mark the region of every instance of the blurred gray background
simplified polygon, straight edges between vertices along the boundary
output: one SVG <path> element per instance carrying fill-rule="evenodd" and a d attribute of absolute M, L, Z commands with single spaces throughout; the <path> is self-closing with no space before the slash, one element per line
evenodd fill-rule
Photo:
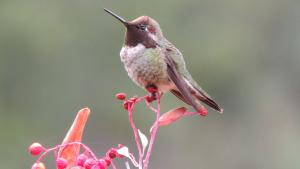
<path fill-rule="evenodd" d="M 87 125 L 83 141 L 93 149 L 97 155 L 102 156 L 107 149 L 120 143 L 127 145 L 135 152 L 135 146 L 125 111 L 122 109 L 121 102 L 115 100 L 114 95 L 122 90 L 129 95 L 142 95 L 146 93 L 129 80 L 119 58 L 119 52 L 123 42 L 124 30 L 121 24 L 103 11 L 103 6 L 130 20 L 142 15 L 149 15 L 159 22 L 166 37 L 178 47 L 184 55 L 190 72 L 206 91 L 216 99 L 224 108 L 226 112 L 222 115 L 210 110 L 208 118 L 190 117 L 181 120 L 174 124 L 160 129 L 150 162 L 150 168 L 171 169 L 191 168 L 204 169 L 300 169 L 299 153 L 300 149 L 300 116 L 298 107 L 300 102 L 300 9 L 300 0 L 194 0 L 111 1 L 95 0 L 0 0 L 0 134 L 1 168 L 17 169 L 30 168 L 35 159 L 28 154 L 27 147 L 36 140 L 48 147 L 60 143 L 72 122 L 77 111 L 86 106 L 91 107 L 92 113 Z M 137 123 L 145 134 L 154 117 L 144 106 L 139 106 L 135 118 Z M 163 98 L 163 111 L 185 105 L 169 94 Z M 122 160 L 118 168 L 126 168 Z M 54 168 L 51 162 L 48 168 Z"/>

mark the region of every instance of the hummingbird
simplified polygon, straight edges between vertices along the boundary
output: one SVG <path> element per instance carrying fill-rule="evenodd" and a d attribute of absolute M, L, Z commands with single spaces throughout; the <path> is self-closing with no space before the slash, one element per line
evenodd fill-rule
<path fill-rule="evenodd" d="M 141 16 L 131 21 L 127 21 L 118 15 L 109 10 L 104 8 L 104 10 L 122 23 L 126 29 L 124 43 L 120 52 L 120 57 L 129 76 L 137 85 L 145 89 L 149 92 L 152 92 L 151 95 L 155 100 L 155 93 L 158 92 L 162 94 L 170 91 L 173 94 L 187 104 L 192 106 L 196 111 L 200 111 L 202 107 L 201 101 L 213 109 L 221 113 L 224 112 L 222 108 L 204 91 L 192 77 L 186 67 L 185 61 L 181 52 L 170 42 L 165 38 L 158 22 L 148 16 Z"/>

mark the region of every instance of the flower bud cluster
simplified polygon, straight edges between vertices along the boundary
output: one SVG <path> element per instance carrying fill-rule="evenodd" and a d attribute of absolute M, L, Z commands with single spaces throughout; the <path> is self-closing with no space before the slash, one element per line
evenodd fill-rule
<path fill-rule="evenodd" d="M 69 164 L 68 160 L 64 158 L 58 156 L 55 161 L 56 161 L 56 165 L 57 169 L 64 169 L 68 168 L 75 169 L 107 169 L 112 163 L 113 159 L 118 158 L 123 158 L 124 156 L 118 153 L 117 149 L 115 148 L 110 148 L 106 153 L 105 157 L 99 158 L 99 159 L 91 154 L 93 154 L 93 153 L 87 146 L 82 143 L 78 142 L 72 142 L 74 143 L 69 143 L 65 145 L 59 145 L 52 148 L 47 149 L 42 146 L 42 145 L 38 143 L 34 143 L 28 148 L 29 152 L 34 156 L 40 155 L 40 158 L 33 164 L 32 169 L 45 169 L 45 165 L 41 161 L 48 153 L 52 151 L 56 152 L 61 148 L 71 145 L 75 145 L 77 144 L 82 145 L 85 150 L 85 153 L 80 154 L 76 157 L 75 164 Z M 122 145 L 119 145 L 118 148 L 122 148 Z"/>
<path fill-rule="evenodd" d="M 51 148 L 44 148 L 41 144 L 36 142 L 30 145 L 28 149 L 31 155 L 39 157 L 33 165 L 31 169 L 46 169 L 44 164 L 41 162 L 46 155 L 50 152 L 54 152 L 55 156 L 56 166 L 57 169 L 107 169 L 110 165 L 114 169 L 116 168 L 113 162 L 114 159 L 126 157 L 130 159 L 133 165 L 147 169 L 152 148 L 152 146 L 156 137 L 157 129 L 161 126 L 168 125 L 185 116 L 196 115 L 207 116 L 208 112 L 204 106 L 200 107 L 197 112 L 188 112 L 186 108 L 182 107 L 171 110 L 161 115 L 160 108 L 160 94 L 157 90 L 157 88 L 149 87 L 147 89 L 150 94 L 148 96 L 127 98 L 125 93 L 119 93 L 115 95 L 115 98 L 123 101 L 123 107 L 128 112 L 129 122 L 132 128 L 139 154 L 139 161 L 137 162 L 126 146 L 120 144 L 115 148 L 110 148 L 106 153 L 104 157 L 100 158 L 96 157 L 94 153 L 84 144 L 80 142 L 82 133 L 78 132 L 78 126 L 83 129 L 90 110 L 87 108 L 80 110 L 73 123 L 77 125 L 77 128 L 72 126 L 66 137 L 68 141 L 64 143 Z M 136 126 L 133 120 L 134 105 L 144 100 L 146 104 L 156 115 L 156 120 L 150 130 L 150 141 L 147 149 L 148 139 Z M 65 150 L 68 148 L 73 153 L 61 153 L 61 150 Z M 157 100 L 157 107 L 153 107 L 150 103 L 155 100 Z M 83 148 L 84 153 L 80 154 L 80 149 L 76 148 Z"/>

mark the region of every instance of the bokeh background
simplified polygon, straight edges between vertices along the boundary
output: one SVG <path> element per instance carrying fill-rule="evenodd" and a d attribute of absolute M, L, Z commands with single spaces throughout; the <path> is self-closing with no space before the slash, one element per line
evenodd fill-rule
<path fill-rule="evenodd" d="M 35 159 L 28 154 L 27 147 L 34 141 L 42 142 L 46 147 L 60 143 L 72 122 L 77 110 L 86 106 L 91 107 L 92 113 L 85 131 L 84 142 L 93 148 L 98 155 L 103 155 L 107 149 L 120 143 L 127 145 L 135 152 L 134 142 L 125 111 L 121 108 L 121 102 L 114 100 L 114 94 L 122 91 L 130 95 L 142 95 L 146 93 L 130 81 L 119 59 L 119 52 L 123 42 L 124 28 L 114 19 L 103 11 L 103 6 L 130 20 L 142 15 L 149 15 L 159 21 L 166 37 L 178 47 L 184 55 L 190 72 L 206 91 L 211 95 L 225 108 L 223 116 L 211 110 L 207 118 L 195 117 L 185 118 L 170 126 L 161 128 L 154 149 L 149 168 L 172 169 L 190 168 L 209 169 L 300 169 L 299 153 L 300 149 L 300 116 L 299 112 L 300 94 L 300 1 L 294 0 L 194 0 L 111 1 L 95 0 L 0 0 L 0 134 L 1 168 L 19 169 L 30 168 Z M 139 115 L 134 118 L 145 134 L 154 117 L 144 106 L 138 106 Z M 184 104 L 168 93 L 163 99 L 163 112 Z M 122 160 L 118 168 L 126 168 Z M 48 168 L 54 168 L 52 162 Z"/>

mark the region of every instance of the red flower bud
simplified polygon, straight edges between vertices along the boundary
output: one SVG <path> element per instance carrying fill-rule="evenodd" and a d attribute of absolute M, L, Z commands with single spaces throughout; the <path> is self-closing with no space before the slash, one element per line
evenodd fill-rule
<path fill-rule="evenodd" d="M 124 109 L 128 111 L 132 104 L 132 103 L 133 102 L 128 100 L 124 102 L 123 105 Z"/>
<path fill-rule="evenodd" d="M 132 101 L 134 103 L 139 99 L 135 96 L 131 98 L 130 97 L 130 101 Z"/>
<path fill-rule="evenodd" d="M 93 159 L 87 159 L 84 164 L 85 169 L 90 169 L 95 165 L 98 163 Z"/>
<path fill-rule="evenodd" d="M 152 97 L 148 95 L 147 94 L 146 98 L 145 98 L 148 103 L 150 103 L 154 101 L 153 97 Z"/>
<path fill-rule="evenodd" d="M 99 159 L 98 164 L 98 165 L 100 168 L 101 169 L 106 169 L 107 165 L 105 160 L 104 159 Z"/>
<path fill-rule="evenodd" d="M 66 168 L 68 164 L 66 159 L 62 158 L 58 158 L 57 157 L 56 162 L 57 169 L 65 169 Z"/>
<path fill-rule="evenodd" d="M 108 153 L 108 157 L 111 157 L 109 158 L 114 159 L 117 155 L 117 150 L 114 148 L 112 148 L 108 151 L 107 155 Z"/>
<path fill-rule="evenodd" d="M 77 157 L 76 161 L 76 165 L 79 166 L 83 167 L 85 162 L 88 158 L 85 154 L 81 154 Z"/>
<path fill-rule="evenodd" d="M 39 163 L 34 163 L 31 169 L 45 169 L 45 165 L 41 162 L 37 162 Z"/>
<path fill-rule="evenodd" d="M 105 157 L 105 161 L 107 166 L 110 166 L 112 161 L 112 159 L 108 157 Z"/>
<path fill-rule="evenodd" d="M 44 148 L 41 144 L 37 143 L 33 143 L 29 148 L 30 149 L 28 149 L 31 154 L 35 156 L 39 155 L 43 150 L 44 152 Z"/>
<path fill-rule="evenodd" d="M 126 99 L 126 94 L 124 93 L 119 93 L 115 95 L 116 98 L 120 100 L 122 100 Z"/>
<path fill-rule="evenodd" d="M 201 116 L 207 116 L 208 112 L 206 108 L 203 106 L 201 106 L 199 110 L 200 111 L 198 111 Z"/>
<path fill-rule="evenodd" d="M 93 169 L 101 169 L 99 165 L 94 165 L 90 168 Z"/>

